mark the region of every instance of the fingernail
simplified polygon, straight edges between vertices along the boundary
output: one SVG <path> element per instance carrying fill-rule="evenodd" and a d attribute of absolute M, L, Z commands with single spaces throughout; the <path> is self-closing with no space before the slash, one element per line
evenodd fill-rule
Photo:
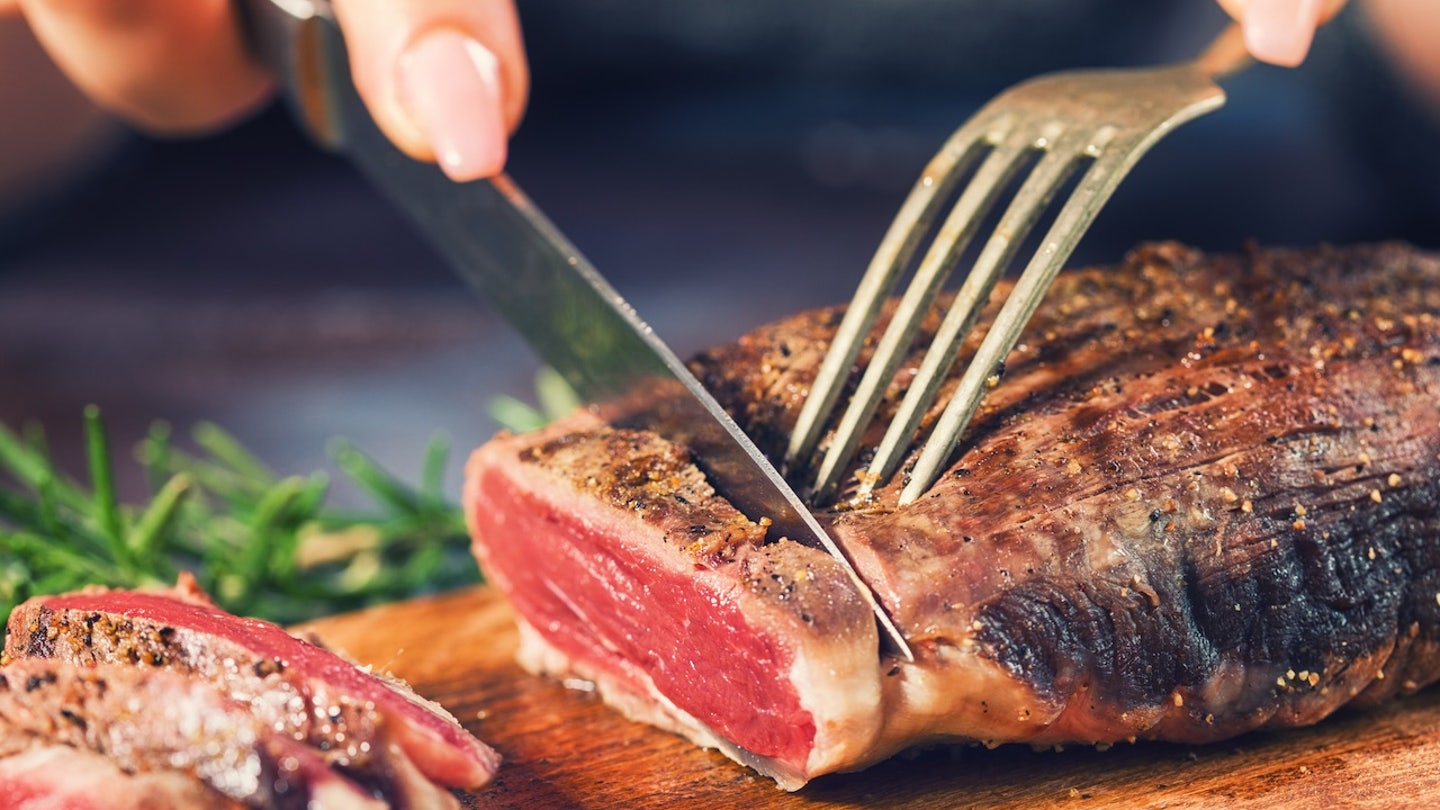
<path fill-rule="evenodd" d="M 443 171 L 455 181 L 466 181 L 494 175 L 502 169 L 506 155 L 506 135 L 501 111 L 497 60 L 494 54 L 474 39 L 452 29 L 442 29 L 423 35 L 405 51 L 399 62 L 399 90 L 401 103 L 429 142 Z"/>
<path fill-rule="evenodd" d="M 1298 66 L 1308 53 L 1321 12 L 1322 0 L 1251 0 L 1245 7 L 1243 25 L 1246 47 L 1258 60 L 1289 67 Z"/>

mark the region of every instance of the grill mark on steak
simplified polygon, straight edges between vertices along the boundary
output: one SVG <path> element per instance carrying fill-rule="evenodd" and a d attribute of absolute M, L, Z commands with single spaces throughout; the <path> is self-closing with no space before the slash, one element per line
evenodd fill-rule
<path fill-rule="evenodd" d="M 604 430 L 560 436 L 522 452 L 522 461 L 571 477 L 587 495 L 615 508 L 626 510 L 669 527 L 665 539 L 697 558 L 730 559 L 743 547 L 761 545 L 765 535 L 765 526 L 753 522 L 727 504 L 717 506 L 714 490 L 694 465 L 688 452 L 667 442 L 656 442 L 651 434 L 633 430 Z"/>
<path fill-rule="evenodd" d="M 1436 362 L 1440 362 L 1440 289 L 1436 261 L 1397 247 L 1317 252 L 1256 252 L 1243 259 L 1210 258 L 1169 245 L 1138 252 L 1120 272 L 1066 274 L 1042 307 L 957 454 L 953 468 L 912 511 L 893 509 L 900 476 L 871 503 L 836 517 L 846 549 L 874 547 L 868 574 L 891 586 L 885 595 L 914 642 L 952 643 L 970 636 L 964 622 L 979 623 L 975 641 L 1050 704 L 1061 705 L 1080 689 L 1120 714 L 1137 705 L 1156 705 L 1180 691 L 1204 691 L 1221 658 L 1237 666 L 1322 674 L 1304 689 L 1276 686 L 1281 699 L 1308 692 L 1328 712 L 1331 690 L 1347 698 L 1368 683 L 1336 670 L 1344 660 L 1377 653 L 1415 621 L 1427 629 L 1410 649 L 1413 656 L 1436 642 L 1436 598 L 1416 578 L 1440 565 L 1440 482 Z M 813 369 L 754 352 L 784 334 L 790 357 L 810 357 L 784 321 L 759 339 L 710 353 L 695 361 L 708 381 L 727 374 L 769 374 L 789 381 L 723 387 L 728 392 L 805 388 Z M 1067 522 L 1100 525 L 1129 559 L 1112 567 L 1087 564 Z M 915 558 L 940 561 L 965 553 L 955 535 L 984 536 L 991 559 L 952 567 L 953 590 L 935 582 L 936 565 L 913 565 Z M 1218 737 L 1248 723 L 1200 700 L 1195 710 Z M 934 602 L 974 603 L 975 611 L 936 628 Z M 726 401 L 747 431 L 757 408 Z M 801 327 L 804 338 L 825 341 L 827 330 Z M 777 433 L 785 434 L 794 417 L 787 408 Z"/>
<path fill-rule="evenodd" d="M 855 684 L 869 671 L 882 693 L 880 704 L 850 705 L 821 679 L 772 670 L 777 693 L 797 694 L 822 728 L 831 721 L 865 743 L 842 750 L 844 735 L 818 735 L 807 762 L 760 763 L 790 787 L 814 774 L 876 761 L 902 747 L 950 737 L 995 742 L 1106 742 L 1142 737 L 1199 743 L 1254 729 L 1314 722 L 1347 702 L 1369 703 L 1422 688 L 1440 673 L 1440 260 L 1399 245 L 1209 256 L 1172 244 L 1137 249 L 1121 268 L 1066 272 L 1056 281 L 936 485 L 913 505 L 896 508 L 905 469 L 865 503 L 838 502 L 818 511 L 918 652 L 914 666 L 875 658 L 875 649 L 828 644 L 824 662 Z M 838 319 L 836 309 L 785 319 L 697 357 L 690 366 L 763 450 L 778 457 Z M 614 503 L 594 503 L 565 464 L 539 468 L 523 449 L 566 434 L 600 430 L 582 415 L 537 437 L 502 437 L 476 453 L 466 499 L 483 566 L 505 587 L 506 565 L 487 562 L 500 544 L 544 545 L 494 524 L 479 508 L 506 510 L 485 482 L 510 481 L 519 492 L 611 514 Z M 751 590 L 744 617 L 803 653 L 820 643 L 794 613 L 777 614 L 778 592 Z M 646 549 L 657 514 L 635 523 L 612 513 L 612 540 Z M 920 358 L 903 364 L 866 442 L 878 440 Z M 676 697 L 612 677 L 609 688 L 645 695 L 660 706 Z M 542 647 L 569 631 L 537 625 L 527 630 Z M 953 377 L 922 424 L 922 437 L 954 389 Z M 588 575 L 563 567 L 550 575 L 563 588 Z M 699 522 L 722 498 L 687 506 Z M 642 616 L 665 605 L 609 605 Z M 584 671 L 591 663 L 562 657 L 561 665 Z M 821 607 L 818 622 L 848 626 Z M 708 569 L 740 582 L 739 572 L 722 566 Z M 938 319 L 933 314 L 922 328 L 922 347 Z M 968 338 L 961 361 L 984 337 Z"/>

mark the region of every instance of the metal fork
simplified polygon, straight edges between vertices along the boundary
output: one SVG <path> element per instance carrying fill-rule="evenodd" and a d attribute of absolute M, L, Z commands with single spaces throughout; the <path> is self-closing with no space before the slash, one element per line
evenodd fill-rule
<path fill-rule="evenodd" d="M 1171 129 L 1222 106 L 1226 95 L 1213 79 L 1249 64 L 1238 27 L 1231 25 L 1194 61 L 1166 67 L 1122 70 L 1069 71 L 1042 76 L 1005 90 L 960 127 L 931 160 L 890 226 L 845 313 L 801 411 L 784 459 L 787 473 L 805 472 L 834 412 L 853 363 L 890 292 L 961 178 L 974 171 L 923 257 L 879 341 L 820 464 L 808 497 L 816 503 L 834 493 L 899 365 L 944 282 L 997 198 L 1030 160 L 1034 164 L 981 250 L 942 322 L 896 414 L 859 483 L 857 503 L 892 476 L 910 444 L 919 422 L 934 402 L 960 347 L 1014 253 L 1061 186 L 1085 168 L 1037 251 L 1021 274 L 926 442 L 900 496 L 900 505 L 914 501 L 933 483 L 973 415 L 987 387 L 1065 261 L 1102 206 L 1140 157 Z"/>

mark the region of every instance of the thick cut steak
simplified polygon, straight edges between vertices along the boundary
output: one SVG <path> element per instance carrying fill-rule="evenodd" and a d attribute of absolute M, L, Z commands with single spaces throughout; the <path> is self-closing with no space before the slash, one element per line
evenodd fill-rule
<path fill-rule="evenodd" d="M 793 789 L 818 774 L 866 766 L 910 746 L 949 741 L 1104 744 L 1141 738 L 1203 743 L 1258 728 L 1312 724 L 1346 703 L 1366 704 L 1414 691 L 1440 677 L 1440 260 L 1398 245 L 1210 256 L 1168 243 L 1138 249 L 1121 267 L 1069 272 L 1056 282 L 937 484 L 919 502 L 896 508 L 903 473 L 862 504 L 840 500 L 818 510 L 917 651 L 914 664 L 880 656 L 871 616 L 825 554 L 766 534 L 761 515 L 741 515 L 712 491 L 685 447 L 581 413 L 532 435 L 501 435 L 476 452 L 467 468 L 466 505 L 481 565 L 514 603 L 522 629 L 522 660 L 531 670 L 588 678 L 619 709 L 715 746 Z M 766 451 L 778 456 L 836 323 L 838 310 L 799 314 L 696 357 L 691 366 Z M 895 407 L 919 357 L 896 374 L 888 407 Z"/>

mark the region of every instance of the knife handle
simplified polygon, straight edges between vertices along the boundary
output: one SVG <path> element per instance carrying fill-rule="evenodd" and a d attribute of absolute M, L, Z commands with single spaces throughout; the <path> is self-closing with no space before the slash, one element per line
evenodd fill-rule
<path fill-rule="evenodd" d="M 335 99 L 338 82 L 349 81 L 346 48 L 329 0 L 243 0 L 236 6 L 242 31 L 252 52 L 284 85 L 284 96 L 293 114 L 313 140 L 329 151 L 339 151 L 345 144 L 345 133 Z"/>

